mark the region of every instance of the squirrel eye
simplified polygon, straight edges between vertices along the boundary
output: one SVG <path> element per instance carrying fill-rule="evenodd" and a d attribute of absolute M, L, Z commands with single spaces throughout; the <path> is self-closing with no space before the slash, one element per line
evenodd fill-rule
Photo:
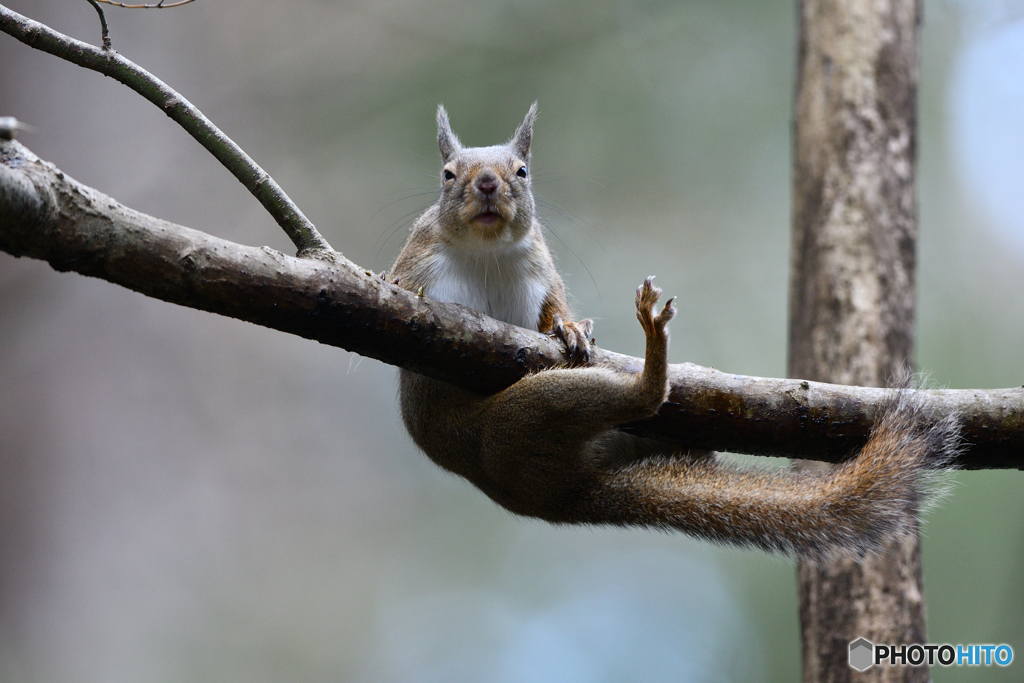
<path fill-rule="evenodd" d="M 445 169 L 443 173 L 444 179 L 447 181 L 455 179 L 455 174 L 451 171 L 447 169 Z"/>
<path fill-rule="evenodd" d="M 527 169 L 525 165 L 521 167 L 515 172 L 518 177 L 525 178 L 527 177 Z"/>

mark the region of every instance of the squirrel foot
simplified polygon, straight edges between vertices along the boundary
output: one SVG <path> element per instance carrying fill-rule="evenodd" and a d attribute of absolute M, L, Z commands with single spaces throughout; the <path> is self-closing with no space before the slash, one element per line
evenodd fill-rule
<path fill-rule="evenodd" d="M 667 301 L 659 314 L 654 315 L 652 310 L 662 294 L 661 289 L 653 285 L 654 276 L 649 276 L 637 290 L 635 300 L 637 312 L 637 317 L 647 337 L 666 335 L 667 324 L 674 316 L 677 310 L 673 304 L 674 297 Z"/>
<path fill-rule="evenodd" d="M 593 329 L 593 320 L 585 319 L 578 322 L 564 322 L 559 314 L 555 314 L 553 321 L 552 334 L 563 342 L 566 348 L 566 356 L 570 365 L 586 365 L 589 361 L 589 351 L 590 347 L 589 336 Z"/>

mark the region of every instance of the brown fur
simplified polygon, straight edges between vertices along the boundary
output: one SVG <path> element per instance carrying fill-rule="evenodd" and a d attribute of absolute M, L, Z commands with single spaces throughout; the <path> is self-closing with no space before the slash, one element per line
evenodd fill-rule
<path fill-rule="evenodd" d="M 412 438 L 438 465 L 469 480 L 500 505 L 516 513 L 559 523 L 611 524 L 677 529 L 709 540 L 757 547 L 817 560 L 839 554 L 859 555 L 879 550 L 888 538 L 914 531 L 929 472 L 946 464 L 955 450 L 956 423 L 925 424 L 909 389 L 898 390 L 880 411 L 868 443 L 854 459 L 825 473 L 744 469 L 723 464 L 711 453 L 672 449 L 665 444 L 624 434 L 615 425 L 653 415 L 668 396 L 668 322 L 676 312 L 670 300 L 658 314 L 653 311 L 660 294 L 649 277 L 637 291 L 636 312 L 647 339 L 644 371 L 634 376 L 599 368 L 555 369 L 531 375 L 495 395 L 483 396 L 406 371 L 400 377 L 402 417 Z M 438 139 L 444 163 L 441 199 L 419 218 L 391 273 L 407 288 L 470 305 L 531 319 L 519 324 L 559 335 L 576 361 L 586 359 L 591 322 L 569 323 L 564 290 L 534 215 L 527 168 L 535 111 L 533 107 L 507 146 L 462 149 L 442 107 L 438 115 Z M 481 212 L 491 212 L 501 219 L 480 221 Z M 504 297 L 510 291 L 523 299 Z"/>

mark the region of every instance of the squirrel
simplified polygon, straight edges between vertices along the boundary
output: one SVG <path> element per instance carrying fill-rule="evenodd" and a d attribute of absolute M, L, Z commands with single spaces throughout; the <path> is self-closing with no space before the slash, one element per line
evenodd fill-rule
<path fill-rule="evenodd" d="M 951 462 L 957 438 L 955 420 L 927 425 L 910 390 L 899 390 L 879 409 L 868 441 L 855 458 L 826 471 L 767 470 L 724 464 L 715 454 L 624 433 L 616 425 L 653 416 L 668 396 L 668 324 L 676 312 L 672 299 L 655 312 L 661 292 L 648 277 L 636 291 L 636 315 L 646 336 L 645 365 L 636 376 L 598 367 L 586 367 L 592 321 L 571 322 L 563 282 L 556 270 L 535 211 L 529 168 L 536 102 L 507 144 L 464 148 L 452 130 L 444 106 L 437 108 L 438 142 L 442 161 L 440 198 L 418 218 L 389 275 L 392 282 L 438 301 L 459 303 L 509 323 L 556 336 L 565 344 L 570 366 L 534 373 L 493 395 L 482 395 L 405 370 L 400 371 L 400 404 L 403 421 L 414 442 L 438 465 L 469 480 L 498 504 L 514 513 L 562 524 L 618 525 L 676 529 L 707 540 L 795 555 L 811 562 L 880 552 L 891 538 L 915 531 L 931 473 Z"/>

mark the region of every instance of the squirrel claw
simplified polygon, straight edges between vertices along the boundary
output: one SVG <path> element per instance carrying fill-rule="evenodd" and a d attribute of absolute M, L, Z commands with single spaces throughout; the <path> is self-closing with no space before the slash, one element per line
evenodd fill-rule
<path fill-rule="evenodd" d="M 656 322 L 662 326 L 666 325 L 675 315 L 678 309 L 674 306 L 675 297 L 672 297 L 666 302 L 661 311 L 655 319 Z"/>

